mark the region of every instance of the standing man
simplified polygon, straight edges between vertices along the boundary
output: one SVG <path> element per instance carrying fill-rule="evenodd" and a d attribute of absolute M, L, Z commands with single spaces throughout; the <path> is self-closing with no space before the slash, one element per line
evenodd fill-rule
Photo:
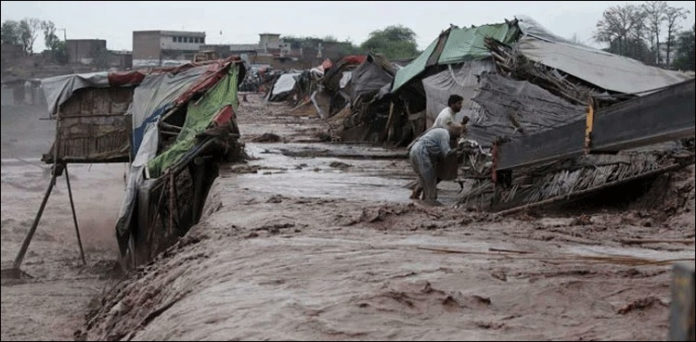
<path fill-rule="evenodd" d="M 455 114 L 462 110 L 463 102 L 463 97 L 455 94 L 451 94 L 448 100 L 448 107 L 444 108 L 438 115 L 434 122 L 432 127 L 446 128 L 450 125 L 454 123 L 454 118 Z M 465 121 L 469 119 L 465 117 Z M 466 124 L 463 121 L 462 124 Z"/>
<path fill-rule="evenodd" d="M 462 126 L 457 124 L 449 125 L 447 129 L 436 127 L 432 128 L 423 135 L 416 139 L 409 151 L 409 159 L 414 170 L 418 176 L 419 182 L 412 194 L 411 198 L 416 199 L 419 195 L 422 188 L 425 203 L 432 205 L 441 205 L 437 200 L 437 172 L 440 162 L 452 154 L 461 152 L 457 149 L 450 148 L 450 141 L 455 140 L 459 137 L 462 131 Z"/>

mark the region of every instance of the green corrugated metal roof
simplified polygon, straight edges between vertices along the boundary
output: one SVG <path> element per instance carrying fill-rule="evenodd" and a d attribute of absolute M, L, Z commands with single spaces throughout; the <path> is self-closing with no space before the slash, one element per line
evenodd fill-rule
<path fill-rule="evenodd" d="M 438 59 L 438 64 L 450 64 L 457 63 L 469 60 L 482 59 L 490 56 L 490 55 L 484 44 L 484 38 L 489 37 L 505 43 L 509 43 L 516 38 L 518 30 L 517 25 L 510 25 L 506 23 L 500 24 L 493 24 L 470 28 L 459 28 L 453 27 L 450 31 L 444 46 L 444 48 Z M 426 49 L 426 50 L 413 61 L 402 69 L 397 71 L 392 88 L 393 92 L 425 70 L 427 61 L 436 48 L 437 42 L 436 38 Z"/>

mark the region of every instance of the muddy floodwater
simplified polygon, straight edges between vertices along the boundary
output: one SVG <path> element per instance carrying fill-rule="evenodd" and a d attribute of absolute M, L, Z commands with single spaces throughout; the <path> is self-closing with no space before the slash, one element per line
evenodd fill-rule
<path fill-rule="evenodd" d="M 665 339 L 667 335 L 672 261 L 694 259 L 694 166 L 684 169 L 664 178 L 665 189 L 674 199 L 657 205 L 644 198 L 628 203 L 534 212 L 503 216 L 453 207 L 461 187 L 453 182 L 441 182 L 439 194 L 444 207 L 426 207 L 410 202 L 408 185 L 415 177 L 403 150 L 323 141 L 320 133 L 328 129 L 318 117 L 288 114 L 289 108 L 282 104 L 264 104 L 258 95 L 249 94 L 239 108 L 238 121 L 249 159 L 246 163 L 222 165 L 206 203 L 202 220 L 184 238 L 149 264 L 122 278 L 115 270 L 116 248 L 114 225 L 123 196 L 125 165 L 78 165 L 70 168 L 88 266 L 81 266 L 63 178 L 52 195 L 22 269 L 34 278 L 18 283 L 2 281 L 2 339 L 62 339 L 206 340 L 269 339 L 364 340 L 385 339 L 452 340 Z M 39 204 L 50 176 L 35 154 L 5 156 L 5 147 L 18 142 L 5 141 L 5 121 L 9 110 L 3 106 L 2 215 L 2 267 L 11 264 Z M 268 143 L 252 141 L 265 133 L 277 134 L 282 140 Z M 668 241 L 635 244 L 626 240 Z"/>

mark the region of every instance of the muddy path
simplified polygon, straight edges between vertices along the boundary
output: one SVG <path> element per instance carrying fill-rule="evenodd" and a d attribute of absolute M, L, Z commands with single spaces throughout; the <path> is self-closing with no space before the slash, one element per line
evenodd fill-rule
<path fill-rule="evenodd" d="M 106 165 L 69 165 L 69 172 L 87 266 L 82 265 L 73 224 L 65 178 L 59 177 L 21 267 L 32 278 L 19 281 L 2 278 L 1 297 L 1 340 L 73 340 L 75 330 L 82 328 L 89 303 L 97 296 L 105 292 L 115 280 L 113 271 L 118 253 L 114 232 L 114 226 L 124 191 L 123 175 L 125 164 Z M 40 155 L 48 150 L 53 137 L 53 121 L 39 121 L 46 108 L 2 106 L 2 147 L 0 207 L 1 261 L 3 270 L 11 266 L 24 238 L 32 223 L 50 179 L 49 167 L 39 160 Z"/>
<path fill-rule="evenodd" d="M 667 335 L 671 261 L 694 258 L 694 227 L 693 166 L 666 180 L 678 198 L 671 207 L 594 208 L 586 211 L 528 212 L 506 217 L 449 207 L 427 208 L 409 202 L 407 185 L 414 177 L 404 158 L 369 158 L 400 151 L 354 145 L 326 144 L 320 135 L 324 123 L 312 117 L 289 115 L 283 105 L 264 106 L 257 96 L 248 95 L 239 110 L 240 129 L 252 159 L 244 164 L 223 166 L 206 202 L 203 219 L 183 239 L 99 299 L 104 304 L 90 312 L 83 330 L 90 339 L 180 340 L 185 339 L 407 339 L 430 340 L 471 339 L 664 339 Z M 459 187 L 443 181 L 441 194 L 445 203 L 452 203 Z M 251 141 L 265 133 L 277 134 L 281 141 L 265 143 Z M 678 240 L 687 242 L 634 243 L 649 239 Z M 362 156 L 347 158 L 336 155 Z"/>

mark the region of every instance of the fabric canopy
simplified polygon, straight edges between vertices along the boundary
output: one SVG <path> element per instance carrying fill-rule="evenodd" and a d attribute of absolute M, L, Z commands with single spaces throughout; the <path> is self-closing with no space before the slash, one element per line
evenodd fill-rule
<path fill-rule="evenodd" d="M 148 163 L 149 172 L 151 177 L 159 177 L 164 170 L 175 163 L 188 151 L 195 145 L 197 135 L 209 127 L 216 115 L 224 111 L 229 107 L 235 112 L 238 105 L 237 93 L 238 71 L 238 67 L 232 67 L 226 76 L 211 89 L 203 95 L 201 100 L 188 102 L 187 114 L 185 122 L 180 133 L 177 137 L 176 142 L 166 150 Z"/>

